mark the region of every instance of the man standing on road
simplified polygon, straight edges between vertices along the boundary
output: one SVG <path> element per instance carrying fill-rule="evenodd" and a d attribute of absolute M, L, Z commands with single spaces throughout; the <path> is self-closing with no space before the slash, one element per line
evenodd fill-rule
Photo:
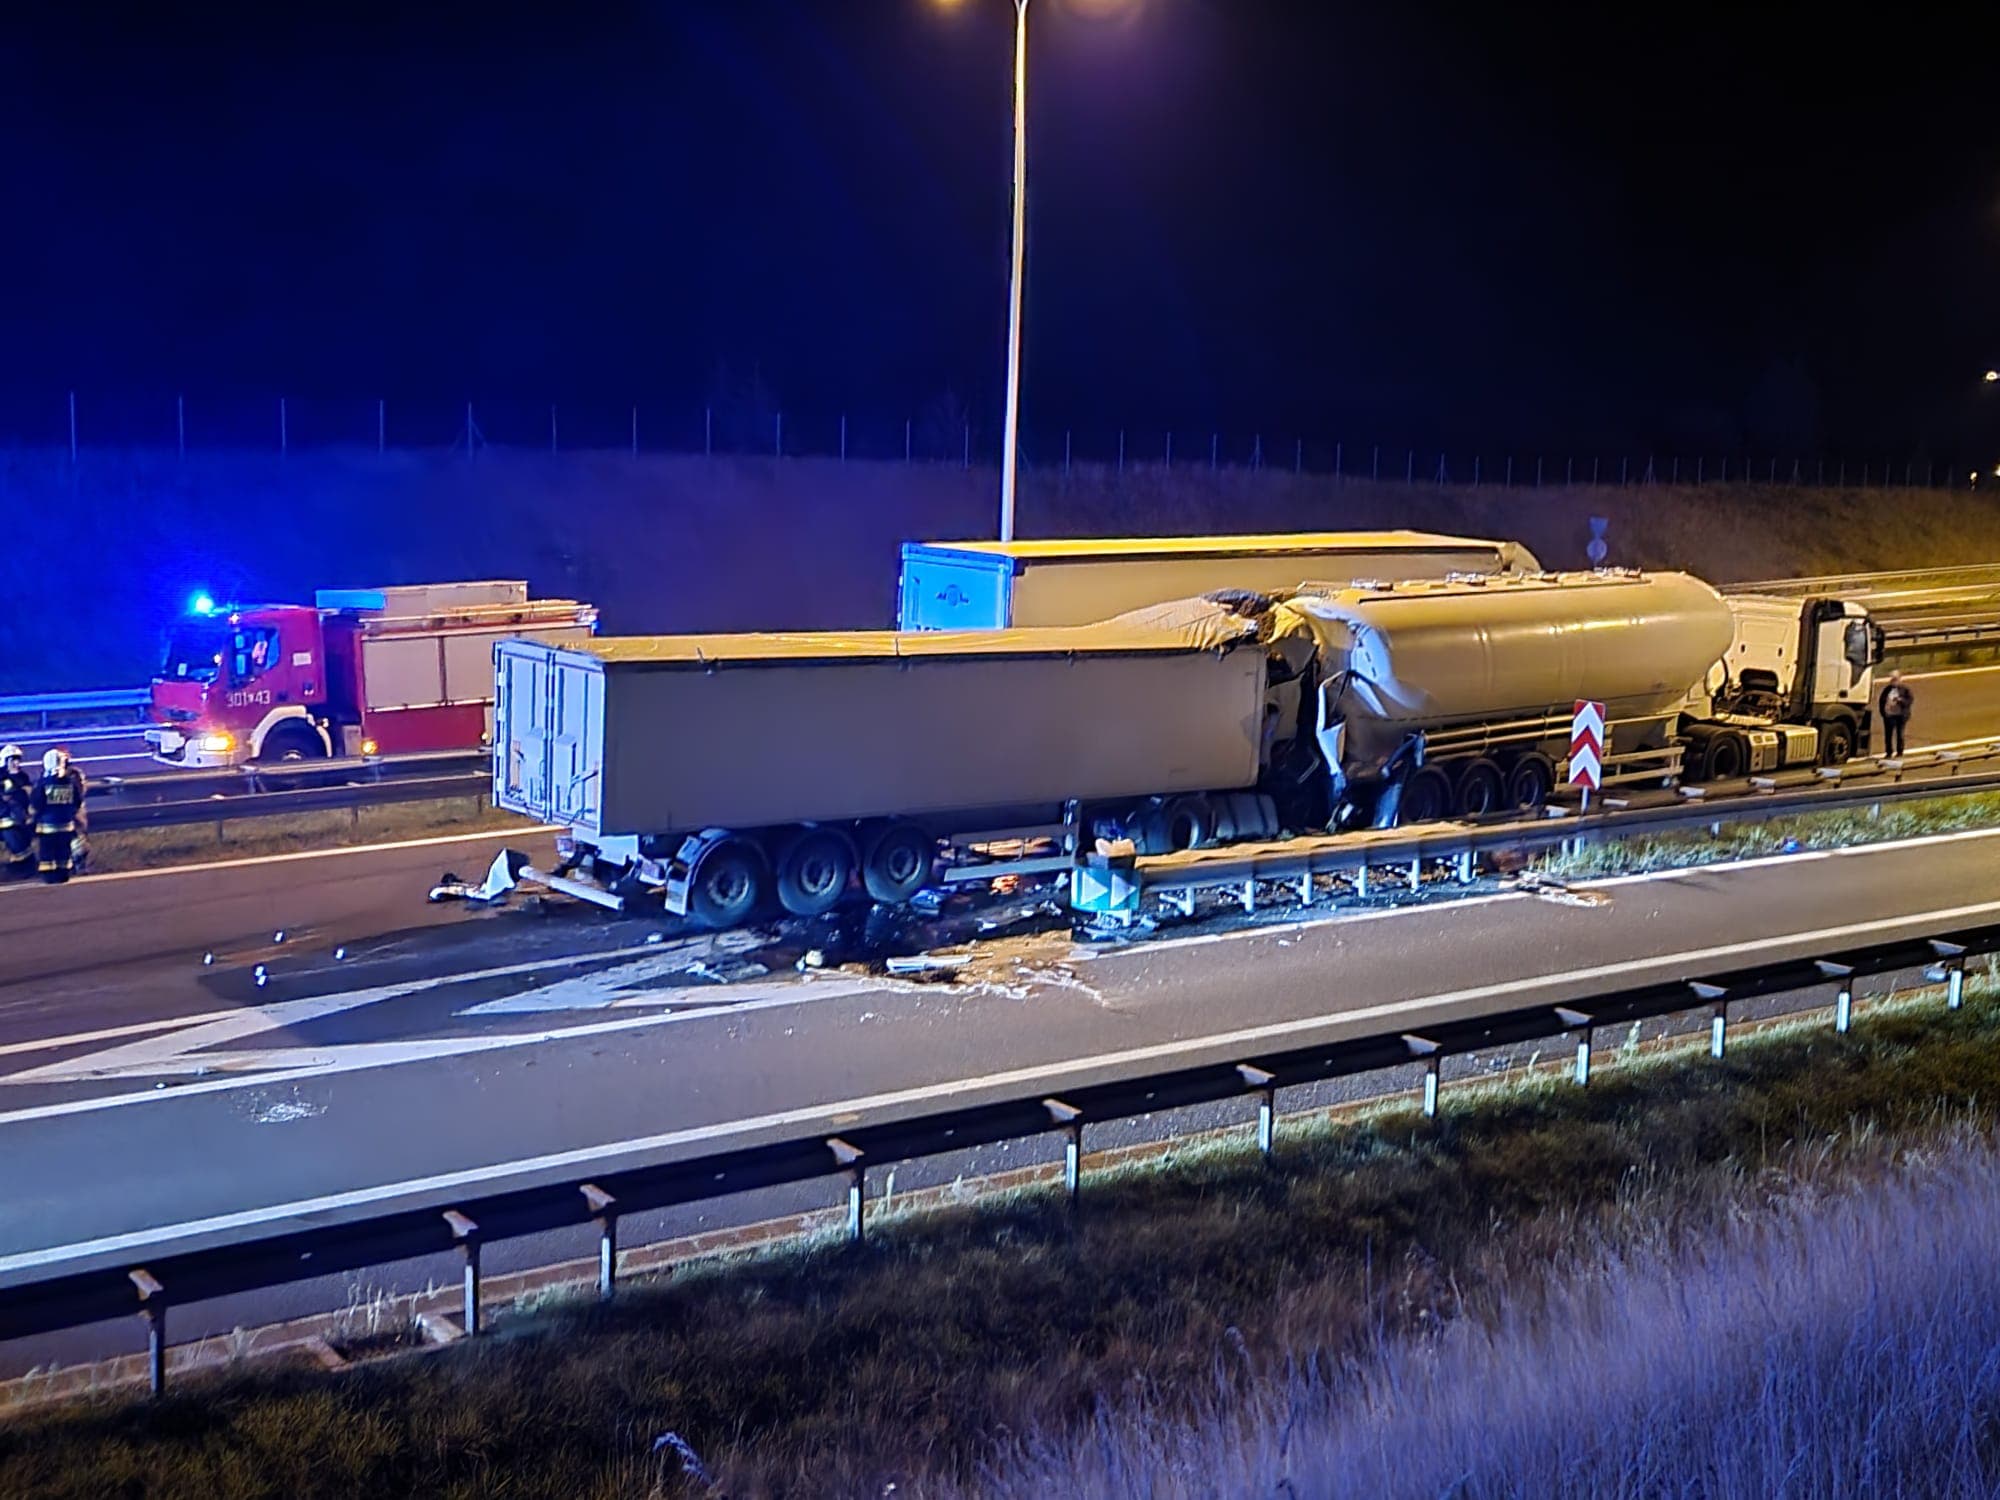
<path fill-rule="evenodd" d="M 0 750 L 0 856 L 4 857 L 5 878 L 17 879 L 32 874 L 34 866 L 33 783 L 24 766 L 24 753 L 19 745 L 10 744 Z"/>
<path fill-rule="evenodd" d="M 77 860 L 78 848 L 82 841 L 82 815 L 87 788 L 82 772 L 73 765 L 66 749 L 48 750 L 43 759 L 43 773 L 35 788 L 32 804 L 37 842 L 38 869 L 43 882 L 53 884 L 67 881 Z"/>
<path fill-rule="evenodd" d="M 1905 729 L 1913 707 L 1914 698 L 1912 690 L 1906 685 L 1900 672 L 1893 672 L 1878 698 L 1878 712 L 1884 729 L 1884 755 L 1898 759 L 1905 753 Z"/>

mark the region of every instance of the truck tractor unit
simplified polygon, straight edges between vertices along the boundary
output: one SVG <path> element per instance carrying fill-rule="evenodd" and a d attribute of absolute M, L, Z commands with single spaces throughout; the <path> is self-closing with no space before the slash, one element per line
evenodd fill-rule
<path fill-rule="evenodd" d="M 565 828 L 558 855 L 616 905 L 649 893 L 709 926 L 740 923 L 771 898 L 792 914 L 817 915 L 854 893 L 896 904 L 932 883 L 1004 873 L 993 852 L 1053 840 L 1057 852 L 1037 868 L 1066 868 L 1089 836 L 1130 838 L 1143 854 L 1281 834 L 1539 809 L 1562 778 L 1576 699 L 1604 702 L 1613 755 L 1640 754 L 1656 782 L 1735 775 L 1845 756 L 1864 743 L 1878 636 L 1851 604 L 1787 602 L 1788 631 L 1767 611 L 1741 611 L 1689 574 L 1599 573 L 1494 575 L 1359 588 L 1307 587 L 1283 599 L 1242 592 L 1159 603 L 1087 626 L 943 632 L 658 637 L 551 646 L 513 639 L 497 646 L 494 805 Z"/>
<path fill-rule="evenodd" d="M 595 633 L 596 609 L 571 600 L 530 600 L 525 581 L 493 581 L 319 591 L 313 606 L 281 604 L 198 610 L 180 623 L 171 634 L 162 671 L 151 684 L 149 743 L 156 759 L 171 766 L 214 768 L 236 764 L 477 749 L 492 733 L 493 644 L 516 635 L 553 644 L 586 642 Z"/>
<path fill-rule="evenodd" d="M 1306 578 L 1345 582 L 1538 572 L 1538 561 L 1518 543 L 1404 531 L 1176 537 L 904 543 L 901 559 L 897 628 L 904 630 L 954 630 L 1078 625 L 1099 621 L 1145 606 L 1232 589 L 1288 595 Z"/>

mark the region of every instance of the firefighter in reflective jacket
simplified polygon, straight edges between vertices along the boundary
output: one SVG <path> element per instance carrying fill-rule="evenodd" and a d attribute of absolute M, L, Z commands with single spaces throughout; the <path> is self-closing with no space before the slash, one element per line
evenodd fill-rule
<path fill-rule="evenodd" d="M 0 750 L 0 857 L 4 857 L 7 878 L 20 878 L 32 873 L 34 862 L 34 823 L 32 810 L 33 784 L 25 768 L 23 751 L 19 746 L 10 744 Z"/>
<path fill-rule="evenodd" d="M 68 880 L 80 852 L 83 838 L 82 818 L 87 785 L 82 774 L 71 762 L 67 751 L 53 748 L 43 757 L 43 774 L 35 786 L 32 804 L 37 842 L 37 868 L 44 883 L 60 883 Z"/>

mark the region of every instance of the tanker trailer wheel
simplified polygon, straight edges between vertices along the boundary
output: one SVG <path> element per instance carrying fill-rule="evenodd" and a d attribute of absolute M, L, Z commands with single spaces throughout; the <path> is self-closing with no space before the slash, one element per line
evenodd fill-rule
<path fill-rule="evenodd" d="M 845 895 L 856 864 L 851 844 L 842 833 L 825 827 L 802 830 L 783 847 L 776 866 L 776 893 L 780 904 L 788 913 L 803 917 L 819 916 L 833 909 Z"/>
<path fill-rule="evenodd" d="M 742 838 L 729 838 L 705 850 L 691 875 L 688 902 L 689 916 L 701 927 L 718 930 L 737 926 L 750 919 L 762 903 L 769 881 L 769 868 L 760 850 Z"/>
<path fill-rule="evenodd" d="M 1844 765 L 1854 754 L 1856 743 L 1854 726 L 1846 719 L 1834 719 L 1820 724 L 1820 764 L 1828 766 Z"/>
<path fill-rule="evenodd" d="M 1197 794 L 1174 797 L 1164 808 L 1168 847 L 1172 850 L 1193 850 L 1207 848 L 1216 842 L 1217 828 L 1215 810 L 1207 797 Z"/>
<path fill-rule="evenodd" d="M 1441 767 L 1431 763 L 1412 770 L 1402 786 L 1397 821 L 1404 825 L 1442 820 L 1452 807 L 1452 789 L 1450 781 Z"/>
<path fill-rule="evenodd" d="M 937 839 L 915 823 L 893 822 L 881 828 L 869 841 L 862 862 L 862 881 L 872 900 L 888 905 L 904 905 L 933 880 Z"/>
<path fill-rule="evenodd" d="M 1491 759 L 1480 757 L 1462 763 L 1456 769 L 1456 811 L 1460 816 L 1481 817 L 1502 810 L 1505 805 L 1506 789 L 1504 777 L 1498 764 Z"/>
<path fill-rule="evenodd" d="M 1544 807 L 1555 782 L 1555 769 L 1551 760 L 1539 752 L 1529 752 L 1518 759 L 1507 775 L 1506 785 L 1508 804 L 1518 811 L 1536 812 Z"/>
<path fill-rule="evenodd" d="M 1747 746 L 1742 737 L 1733 732 L 1726 731 L 1712 735 L 1704 749 L 1702 759 L 1702 780 L 1708 782 L 1733 780 L 1744 775 L 1747 762 Z"/>

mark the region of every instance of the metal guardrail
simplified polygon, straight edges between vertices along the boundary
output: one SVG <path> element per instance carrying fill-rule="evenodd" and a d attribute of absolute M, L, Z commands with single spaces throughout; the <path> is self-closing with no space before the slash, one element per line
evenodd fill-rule
<path fill-rule="evenodd" d="M 1966 959 L 2000 952 L 2000 923 L 1853 947 L 1430 1022 L 1375 1019 L 1371 1031 L 1329 1016 L 1324 1037 L 1280 1049 L 1234 1048 L 1222 1037 L 1210 1055 L 1164 1071 L 1111 1079 L 1059 1066 L 980 1101 L 946 1109 L 923 1109 L 925 1091 L 833 1103 L 796 1112 L 779 1127 L 704 1127 L 604 1151 L 566 1153 L 558 1168 L 467 1170 L 457 1182 L 393 1184 L 328 1200 L 283 1205 L 72 1246 L 0 1258 L 0 1340 L 25 1338 L 141 1313 L 149 1320 L 152 1388 L 164 1386 L 167 1309 L 452 1250 L 464 1255 L 464 1331 L 480 1330 L 480 1249 L 487 1243 L 595 1223 L 601 1232 L 600 1292 L 614 1291 L 619 1218 L 775 1186 L 846 1176 L 848 1234 L 858 1240 L 864 1232 L 865 1173 L 872 1168 L 1056 1132 L 1065 1136 L 1065 1183 L 1074 1200 L 1086 1127 L 1169 1110 L 1247 1098 L 1258 1101 L 1258 1143 L 1268 1154 L 1275 1146 L 1279 1090 L 1422 1062 L 1424 1114 L 1435 1114 L 1443 1058 L 1549 1036 L 1576 1036 L 1575 1079 L 1587 1084 L 1594 1029 L 1698 1009 L 1711 1012 L 1711 1055 L 1723 1054 L 1729 1004 L 1835 985 L 1834 1025 L 1848 1031 L 1857 979 L 1922 969 L 1941 971 L 1952 1009 L 1961 1002 Z"/>
<path fill-rule="evenodd" d="M 1984 585 L 2000 586 L 2000 563 L 1981 563 L 1934 568 L 1834 574 L 1815 577 L 1749 581 L 1719 586 L 1724 595 L 1800 595 L 1816 593 L 1860 594 L 1930 588 L 1973 587 Z"/>
<path fill-rule="evenodd" d="M 351 760 L 294 762 L 210 771 L 168 771 L 129 777 L 109 777 L 92 784 L 89 802 L 90 827 L 96 831 L 195 824 L 476 794 L 491 787 L 490 757 L 482 750 Z"/>
<path fill-rule="evenodd" d="M 0 717 L 34 716 L 42 728 L 50 728 L 53 716 L 126 710 L 141 711 L 150 703 L 150 690 L 145 688 L 31 694 L 0 697 Z"/>

